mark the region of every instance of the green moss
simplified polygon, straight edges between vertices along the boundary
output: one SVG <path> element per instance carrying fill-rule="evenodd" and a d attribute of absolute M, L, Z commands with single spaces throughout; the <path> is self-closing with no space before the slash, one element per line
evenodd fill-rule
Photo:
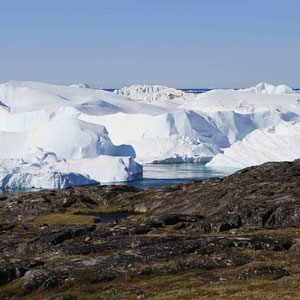
<path fill-rule="evenodd" d="M 142 291 L 147 299 L 157 300 L 160 299 L 184 300 L 193 299 L 262 299 L 298 299 L 300 292 L 300 274 L 296 274 L 276 280 L 271 280 L 263 279 L 239 281 L 233 272 L 235 268 L 226 268 L 217 270 L 208 271 L 190 270 L 185 272 L 169 274 L 165 275 L 153 274 L 149 276 L 132 276 L 128 275 L 109 282 L 94 283 L 97 273 L 96 271 L 78 270 L 74 271 L 72 275 L 73 281 L 64 283 L 60 286 L 54 289 L 37 291 L 27 295 L 22 288 L 20 280 L 11 284 L 1 287 L 0 292 L 0 299 L 73 299 L 137 299 L 137 291 Z M 200 272 L 201 274 L 216 275 L 220 280 L 203 282 L 196 276 Z M 235 273 L 243 268 L 236 268 Z M 112 288 L 116 293 L 109 293 Z"/>
<path fill-rule="evenodd" d="M 23 299 L 23 298 L 26 294 L 25 290 L 23 289 L 21 281 L 19 280 L 20 281 L 13 282 L 5 285 L 0 288 L 0 299 Z"/>
<path fill-rule="evenodd" d="M 77 215 L 70 213 L 51 213 L 51 214 L 40 216 L 34 219 L 27 222 L 25 223 L 28 224 L 47 224 L 51 225 L 66 224 L 94 224 L 95 222 L 95 216 Z"/>

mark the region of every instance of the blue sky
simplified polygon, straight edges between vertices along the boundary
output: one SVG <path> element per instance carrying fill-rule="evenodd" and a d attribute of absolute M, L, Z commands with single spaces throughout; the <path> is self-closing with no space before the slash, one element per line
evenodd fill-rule
<path fill-rule="evenodd" d="M 264 81 L 276 84 L 284 83 L 294 87 L 300 87 L 300 0 L 293 0 L 181 0 L 97 0 L 0 0 L 0 83 L 12 79 L 42 81 L 60 84 L 68 84 L 85 81 L 94 87 L 120 87 L 136 83 L 145 84 L 161 84 L 177 87 L 245 87 Z"/>

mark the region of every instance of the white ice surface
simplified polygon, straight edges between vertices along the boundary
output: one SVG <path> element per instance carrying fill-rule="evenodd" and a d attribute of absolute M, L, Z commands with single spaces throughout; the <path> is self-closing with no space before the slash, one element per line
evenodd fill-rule
<path fill-rule="evenodd" d="M 0 85 L 0 174 L 13 175 L 9 184 L 2 182 L 2 186 L 16 186 L 18 181 L 25 186 L 35 185 L 61 187 L 72 183 L 81 184 L 90 180 L 103 181 L 132 180 L 142 169 L 134 160 L 144 163 L 154 162 L 158 163 L 175 162 L 206 162 L 213 158 L 211 164 L 219 164 L 230 167 L 242 166 L 272 160 L 290 159 L 300 156 L 297 140 L 297 132 L 300 119 L 300 95 L 290 91 L 288 87 L 260 84 L 253 88 L 241 90 L 215 90 L 196 95 L 161 86 L 136 86 L 122 89 L 113 93 L 100 90 L 53 85 L 35 82 L 11 81 Z M 27 156 L 30 162 L 37 149 L 42 149 L 46 153 L 50 152 L 63 159 L 49 171 L 49 166 L 43 164 L 34 170 L 19 166 L 19 162 Z M 274 127 L 278 132 L 279 128 L 286 128 L 279 136 L 286 144 L 275 142 L 276 138 L 272 135 L 272 143 L 266 144 L 262 141 L 270 139 L 269 129 Z M 284 147 L 290 140 L 293 154 L 284 156 Z M 245 157 L 239 155 L 241 146 Z M 274 149 L 267 152 L 262 149 Z M 259 133 L 259 138 L 254 137 Z"/>
<path fill-rule="evenodd" d="M 237 90 L 232 90 L 216 89 L 197 95 L 195 100 L 185 102 L 179 107 L 186 109 L 195 110 L 208 113 L 213 113 L 219 111 L 233 111 L 242 114 L 272 111 L 276 110 L 280 112 L 292 112 L 300 114 L 300 94 L 286 94 L 282 95 L 274 94 L 258 94 Z"/>
<path fill-rule="evenodd" d="M 294 93 L 292 89 L 286 85 L 280 85 L 276 86 L 266 83 L 260 83 L 253 87 L 245 89 L 240 89 L 240 91 L 243 91 L 258 94 L 289 94 Z"/>
<path fill-rule="evenodd" d="M 77 83 L 79 84 L 74 84 L 70 85 L 70 87 L 83 88 L 90 88 L 90 86 L 88 84 L 84 83 Z"/>
<path fill-rule="evenodd" d="M 114 93 L 118 95 L 123 95 L 135 100 L 152 102 L 158 100 L 181 100 L 185 101 L 190 100 L 195 98 L 195 95 L 191 93 L 186 93 L 180 90 L 164 86 L 158 85 L 133 85 L 129 87 L 123 87 L 125 88 L 115 90 Z"/>
<path fill-rule="evenodd" d="M 210 166 L 230 166 L 240 168 L 256 165 L 269 161 L 291 161 L 300 157 L 300 123 L 292 123 L 282 123 L 276 126 L 272 126 L 268 128 L 258 129 L 250 133 L 241 141 L 235 143 L 229 148 L 225 150 L 223 154 L 216 155 L 207 165 Z"/>
<path fill-rule="evenodd" d="M 101 182 L 130 181 L 142 176 L 142 166 L 135 162 L 133 158 L 129 157 L 120 157 L 101 155 L 95 158 L 89 158 L 65 160 L 52 152 L 46 152 L 38 148 L 33 152 L 19 159 L 0 159 L 0 186 L 4 189 L 39 188 L 63 188 L 74 185 L 80 185 L 93 184 Z"/>

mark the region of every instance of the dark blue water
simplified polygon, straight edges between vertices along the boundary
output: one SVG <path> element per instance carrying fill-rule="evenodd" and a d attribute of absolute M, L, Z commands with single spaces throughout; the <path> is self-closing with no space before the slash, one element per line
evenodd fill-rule
<path fill-rule="evenodd" d="M 219 177 L 224 177 L 236 171 L 236 169 L 232 168 L 225 168 L 207 167 L 203 164 L 189 163 L 178 163 L 174 164 L 150 164 L 144 165 L 143 176 L 144 178 L 128 182 L 123 182 L 103 183 L 103 185 L 111 184 L 114 185 L 129 185 L 140 188 L 144 189 L 164 187 L 175 184 L 180 183 L 185 183 L 194 180 L 203 180 L 208 178 Z M 4 191 L 0 189 L 0 194 L 14 192 L 25 192 L 38 191 L 41 189 L 12 190 L 8 191 Z"/>
<path fill-rule="evenodd" d="M 140 188 L 144 189 L 164 187 L 175 184 L 180 183 L 185 183 L 194 180 L 203 180 L 208 178 L 219 177 L 224 177 L 236 171 L 238 169 L 230 168 L 225 168 L 207 167 L 203 164 L 189 163 L 179 163 L 175 164 L 150 164 L 144 165 L 143 175 L 143 179 L 127 182 L 110 183 L 110 184 L 125 185 L 129 185 Z"/>
<path fill-rule="evenodd" d="M 182 90 L 183 92 L 190 93 L 198 94 L 206 92 L 211 90 L 214 88 L 208 88 L 194 89 L 196 88 L 186 89 L 178 88 L 178 90 Z"/>
<path fill-rule="evenodd" d="M 181 90 L 187 93 L 193 93 L 197 94 L 206 92 L 212 90 L 212 88 L 200 88 L 194 89 L 196 88 L 184 89 L 178 88 L 178 90 Z M 103 89 L 103 90 L 111 92 L 112 92 L 116 89 Z"/>
<path fill-rule="evenodd" d="M 179 90 L 181 90 L 187 93 L 193 93 L 198 94 L 213 90 L 214 89 L 216 89 L 217 88 L 183 88 L 185 89 L 181 88 L 176 88 Z M 300 88 L 293 88 L 294 91 L 300 93 Z M 105 89 L 103 90 L 112 92 L 116 89 Z M 232 88 L 236 90 L 240 88 Z M 227 88 L 221 88 L 224 89 L 229 89 Z M 217 90 L 218 89 L 219 89 L 218 87 Z"/>

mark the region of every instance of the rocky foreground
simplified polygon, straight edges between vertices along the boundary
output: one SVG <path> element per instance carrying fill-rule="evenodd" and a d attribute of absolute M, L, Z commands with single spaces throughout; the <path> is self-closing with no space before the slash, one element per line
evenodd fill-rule
<path fill-rule="evenodd" d="M 193 299 L 216 299 L 220 298 L 241 299 L 277 299 L 282 298 L 299 299 L 300 293 L 300 159 L 293 162 L 269 163 L 244 169 L 228 177 L 205 180 L 145 191 L 127 186 L 97 186 L 75 187 L 59 190 L 47 190 L 31 193 L 19 193 L 0 195 L 0 299 Z M 129 210 L 138 213 L 122 220 L 101 224 L 95 213 L 111 213 Z"/>

